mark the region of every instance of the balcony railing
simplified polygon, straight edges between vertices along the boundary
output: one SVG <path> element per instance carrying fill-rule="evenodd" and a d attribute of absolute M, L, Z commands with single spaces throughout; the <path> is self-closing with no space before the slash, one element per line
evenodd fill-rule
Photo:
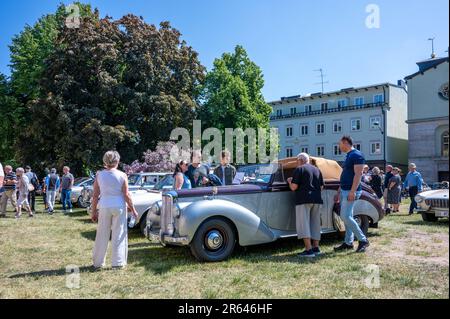
<path fill-rule="evenodd" d="M 289 114 L 281 115 L 272 115 L 269 120 L 278 120 L 292 118 L 304 117 L 309 116 L 326 114 L 340 112 L 367 109 L 385 106 L 388 104 L 384 102 L 378 102 L 376 103 L 371 103 L 359 105 L 354 105 L 343 107 L 339 107 L 331 108 L 324 110 L 319 110 Z"/>

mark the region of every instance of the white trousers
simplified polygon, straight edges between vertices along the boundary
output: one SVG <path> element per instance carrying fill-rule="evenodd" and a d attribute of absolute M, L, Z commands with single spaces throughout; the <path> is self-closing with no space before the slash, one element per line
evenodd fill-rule
<path fill-rule="evenodd" d="M 127 212 L 126 207 L 118 207 L 116 208 L 103 208 L 99 209 L 98 223 L 96 237 L 93 252 L 93 263 L 94 267 L 104 267 L 108 244 L 111 235 L 112 255 L 112 267 L 121 267 L 127 264 L 128 245 L 127 230 Z"/>
<path fill-rule="evenodd" d="M 54 210 L 56 195 L 56 190 L 50 191 L 51 190 L 47 190 L 46 195 L 47 204 L 50 212 L 52 212 Z"/>

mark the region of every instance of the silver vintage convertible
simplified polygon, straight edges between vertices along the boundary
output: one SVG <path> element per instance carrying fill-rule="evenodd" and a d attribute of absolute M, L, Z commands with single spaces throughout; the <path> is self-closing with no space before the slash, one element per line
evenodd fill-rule
<path fill-rule="evenodd" d="M 257 245 L 276 241 L 278 239 L 297 236 L 296 230 L 294 193 L 290 191 L 286 181 L 297 165 L 296 159 L 291 158 L 272 164 L 259 164 L 240 167 L 237 174 L 240 178 L 240 185 L 198 188 L 187 190 L 172 191 L 163 193 L 162 200 L 154 204 L 147 214 L 145 233 L 148 239 L 166 245 L 189 246 L 193 255 L 200 261 L 212 262 L 226 260 L 232 253 L 236 244 L 243 246 Z M 326 183 L 322 195 L 324 202 L 321 209 L 322 233 L 343 232 L 345 228 L 337 213 L 339 209 L 333 200 L 339 186 L 340 167 L 337 162 L 320 158 L 312 158 L 312 163 L 320 169 Z M 363 193 L 355 207 L 355 217 L 366 234 L 369 227 L 377 227 L 378 223 L 384 216 L 382 206 L 373 191 L 367 185 L 363 185 Z"/>

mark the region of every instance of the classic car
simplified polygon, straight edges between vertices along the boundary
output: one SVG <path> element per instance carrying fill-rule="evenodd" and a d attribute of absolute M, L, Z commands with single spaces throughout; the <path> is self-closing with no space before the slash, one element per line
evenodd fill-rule
<path fill-rule="evenodd" d="M 129 228 L 134 228 L 139 227 L 143 235 L 146 224 L 146 215 L 152 205 L 156 202 L 161 200 L 161 195 L 163 191 L 167 191 L 173 189 L 174 178 L 173 178 L 172 174 L 168 174 L 161 179 L 160 179 L 152 189 L 147 189 L 143 188 L 131 190 L 130 191 L 133 202 L 138 213 L 138 218 L 136 219 L 128 218 L 128 224 Z M 93 193 L 93 186 L 87 187 L 82 191 L 83 200 L 87 205 L 87 212 L 90 216 L 91 210 L 90 206 Z"/>
<path fill-rule="evenodd" d="M 297 165 L 296 159 L 290 158 L 271 164 L 259 164 L 240 167 L 237 174 L 242 177 L 240 185 L 199 188 L 166 192 L 162 196 L 162 200 L 155 203 L 148 212 L 145 233 L 148 239 L 166 245 L 189 246 L 196 260 L 212 262 L 226 260 L 232 253 L 236 244 L 247 246 L 273 242 L 282 238 L 297 236 L 295 224 L 295 198 L 286 181 L 292 174 Z M 321 208 L 322 232 L 327 233 L 341 232 L 345 230 L 343 223 L 338 214 L 334 200 L 339 184 L 339 177 L 342 170 L 337 162 L 320 158 L 312 158 L 312 163 L 320 169 L 326 182 L 322 195 L 324 202 Z M 376 227 L 385 214 L 380 203 L 372 189 L 363 184 L 363 193 L 355 207 L 355 217 L 366 234 L 370 226 Z"/>
<path fill-rule="evenodd" d="M 415 199 L 418 205 L 418 210 L 421 214 L 424 221 L 437 221 L 438 218 L 449 217 L 449 189 L 441 189 L 437 190 L 434 190 L 423 192 L 417 195 L 416 195 Z"/>
<path fill-rule="evenodd" d="M 148 173 L 138 173 L 130 174 L 128 177 L 129 189 L 132 190 L 143 189 L 141 188 L 148 189 L 153 189 L 158 182 L 166 176 L 171 174 L 167 173 L 160 173 L 150 172 Z"/>
<path fill-rule="evenodd" d="M 82 192 L 85 187 L 88 187 L 93 185 L 94 181 L 94 179 L 90 177 L 80 177 L 82 178 L 77 178 L 74 180 L 74 184 L 72 188 L 71 195 L 71 202 L 77 205 L 78 207 L 83 208 L 87 208 L 86 204 L 83 200 Z M 58 191 L 56 195 L 56 201 L 61 202 L 61 193 Z"/>

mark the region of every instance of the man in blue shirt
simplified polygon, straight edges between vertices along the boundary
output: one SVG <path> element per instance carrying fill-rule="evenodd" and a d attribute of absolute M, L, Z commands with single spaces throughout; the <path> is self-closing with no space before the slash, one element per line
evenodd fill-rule
<path fill-rule="evenodd" d="M 417 209 L 417 204 L 415 200 L 415 196 L 423 190 L 423 179 L 420 173 L 416 171 L 416 166 L 414 163 L 410 163 L 409 166 L 409 172 L 406 177 L 404 183 L 405 190 L 406 189 L 408 189 L 409 194 L 411 201 L 411 202 L 409 210 L 409 215 L 412 215 L 414 213 L 414 209 Z"/>
<path fill-rule="evenodd" d="M 353 216 L 354 207 L 356 202 L 361 196 L 362 192 L 361 179 L 365 162 L 365 158 L 361 152 L 353 147 L 353 139 L 349 136 L 342 136 L 339 146 L 341 151 L 347 154 L 340 180 L 340 188 L 335 198 L 335 202 L 340 202 L 340 216 L 344 223 L 346 228 L 345 237 L 345 242 L 341 245 L 335 248 L 335 251 L 353 250 L 354 235 L 356 236 L 359 242 L 356 252 L 365 252 L 369 244 L 369 243 L 365 235 L 355 220 Z"/>

